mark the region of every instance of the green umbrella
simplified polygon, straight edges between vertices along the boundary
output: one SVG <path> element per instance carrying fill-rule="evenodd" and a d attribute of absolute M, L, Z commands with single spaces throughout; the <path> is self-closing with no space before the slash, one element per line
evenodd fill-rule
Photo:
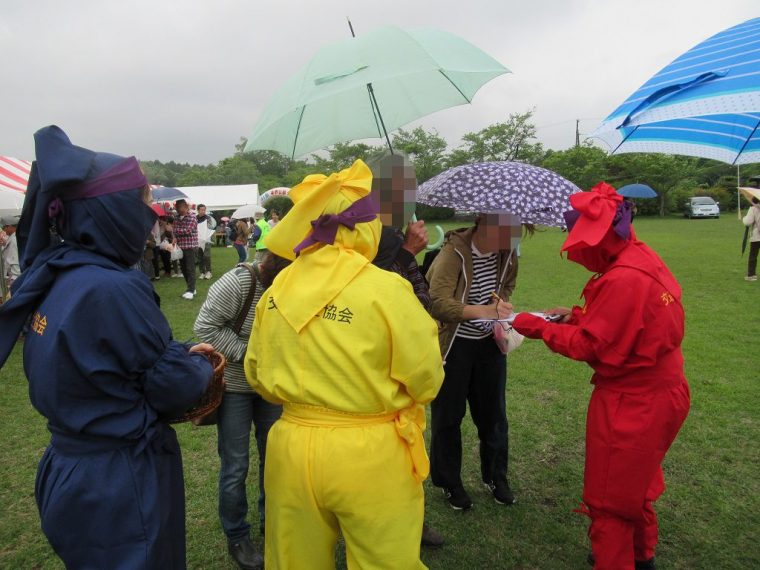
<path fill-rule="evenodd" d="M 262 113 L 245 147 L 246 151 L 261 149 L 276 150 L 293 158 L 339 142 L 366 138 L 385 137 L 390 147 L 389 132 L 425 115 L 445 108 L 470 102 L 480 87 L 492 79 L 510 71 L 494 59 L 468 42 L 450 33 L 429 29 L 405 31 L 395 27 L 385 27 L 321 48 L 305 67 L 292 77 L 274 94 Z"/>

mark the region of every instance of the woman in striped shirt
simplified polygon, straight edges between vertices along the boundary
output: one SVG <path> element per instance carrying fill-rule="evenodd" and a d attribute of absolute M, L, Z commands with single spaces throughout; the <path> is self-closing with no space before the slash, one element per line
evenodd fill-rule
<path fill-rule="evenodd" d="M 506 318 L 513 310 L 508 301 L 514 289 L 517 275 L 517 247 L 521 233 L 520 220 L 511 214 L 483 214 L 476 219 L 475 226 L 452 231 L 427 274 L 432 302 L 431 315 L 439 321 L 439 339 L 444 362 L 445 377 L 442 388 L 431 406 L 431 474 L 434 485 L 442 488 L 451 507 L 458 510 L 471 508 L 472 502 L 462 483 L 461 472 L 462 447 L 460 426 L 468 404 L 480 441 L 481 474 L 483 483 L 498 503 L 509 505 L 515 500 L 507 480 L 508 454 L 508 425 L 506 413 L 506 357 L 494 341 L 491 322 L 477 322 L 482 319 Z"/>
<path fill-rule="evenodd" d="M 228 540 L 228 551 L 241 568 L 257 568 L 263 564 L 263 558 L 256 550 L 250 538 L 250 524 L 247 519 L 248 505 L 246 485 L 249 463 L 249 439 L 253 427 L 259 456 L 258 477 L 259 491 L 258 506 L 260 529 L 263 534 L 264 522 L 264 493 L 263 478 L 268 431 L 281 414 L 281 406 L 267 402 L 254 392 L 246 381 L 242 360 L 246 352 L 255 314 L 255 307 L 265 289 L 271 284 L 275 276 L 290 262 L 270 253 L 258 266 L 237 266 L 220 277 L 211 287 L 194 325 L 195 334 L 224 355 L 228 361 L 225 371 L 226 393 L 218 412 L 218 451 L 221 463 L 219 482 L 219 511 L 222 527 Z M 254 295 L 241 326 L 237 327 L 241 312 L 246 310 L 245 302 L 252 289 Z"/>

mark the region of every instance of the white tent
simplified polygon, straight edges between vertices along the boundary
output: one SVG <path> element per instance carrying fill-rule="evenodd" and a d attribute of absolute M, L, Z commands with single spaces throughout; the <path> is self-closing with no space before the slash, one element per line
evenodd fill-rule
<path fill-rule="evenodd" d="M 241 185 L 202 186 L 192 187 L 176 187 L 188 196 L 188 202 L 195 205 L 202 204 L 206 205 L 209 210 L 221 210 L 234 209 L 247 204 L 259 204 L 259 199 L 258 184 Z"/>

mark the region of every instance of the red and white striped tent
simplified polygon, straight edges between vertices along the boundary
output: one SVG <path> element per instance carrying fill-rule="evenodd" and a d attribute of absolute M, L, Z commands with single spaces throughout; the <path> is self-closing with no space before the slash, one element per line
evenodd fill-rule
<path fill-rule="evenodd" d="M 16 215 L 20 214 L 23 204 L 31 167 L 31 163 L 27 161 L 5 156 L 0 156 L 0 216 Z"/>
<path fill-rule="evenodd" d="M 31 162 L 10 157 L 4 156 L 0 156 L 0 188 L 15 190 L 25 193 L 31 168 Z"/>

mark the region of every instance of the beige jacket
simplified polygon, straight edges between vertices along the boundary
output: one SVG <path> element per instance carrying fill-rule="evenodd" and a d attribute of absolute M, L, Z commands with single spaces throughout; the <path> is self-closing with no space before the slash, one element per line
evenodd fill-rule
<path fill-rule="evenodd" d="M 446 240 L 440 252 L 434 260 L 427 274 L 427 278 L 430 285 L 431 304 L 430 313 L 439 324 L 439 341 L 444 361 L 453 343 L 459 325 L 463 320 L 463 312 L 469 296 L 473 273 L 472 254 L 472 239 L 475 228 L 471 227 L 451 231 L 447 233 Z M 515 286 L 518 268 L 517 256 L 515 250 L 505 250 L 500 252 L 497 267 L 498 276 L 497 285 L 497 293 L 505 301 L 510 298 Z"/>
<path fill-rule="evenodd" d="M 760 205 L 754 204 L 756 205 L 751 206 L 743 219 L 744 226 L 753 226 L 750 236 L 750 242 L 756 242 L 760 241 Z"/>

